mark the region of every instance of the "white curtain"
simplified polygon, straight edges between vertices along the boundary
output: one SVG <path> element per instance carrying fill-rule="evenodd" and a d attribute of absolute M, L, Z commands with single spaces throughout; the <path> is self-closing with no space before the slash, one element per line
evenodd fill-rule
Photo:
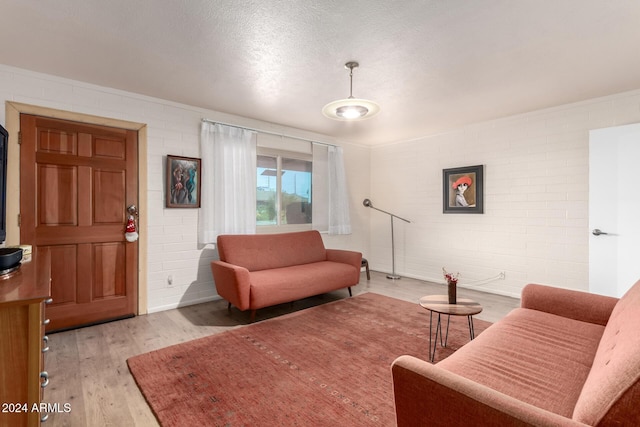
<path fill-rule="evenodd" d="M 328 151 L 329 202 L 329 224 L 328 228 L 329 234 L 351 234 L 351 230 L 349 206 L 349 199 L 343 155 L 343 147 L 329 146 Z"/>
<path fill-rule="evenodd" d="M 199 213 L 199 226 L 198 235 L 200 244 L 215 243 L 217 236 L 221 234 L 254 234 L 256 230 L 256 146 L 254 133 L 249 130 L 202 121 L 201 129 L 202 189 L 201 209 Z"/>
<path fill-rule="evenodd" d="M 329 226 L 329 178 L 328 155 L 328 146 L 325 144 L 312 143 L 313 160 L 312 177 L 312 228 L 321 232 L 328 232 Z"/>

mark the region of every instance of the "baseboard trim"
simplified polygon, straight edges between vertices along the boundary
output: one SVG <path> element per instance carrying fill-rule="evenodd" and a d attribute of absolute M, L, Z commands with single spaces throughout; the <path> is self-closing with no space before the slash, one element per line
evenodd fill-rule
<path fill-rule="evenodd" d="M 191 300 L 183 300 L 179 302 L 175 303 L 158 306 L 152 307 L 148 307 L 147 314 L 149 314 L 164 311 L 198 304 L 213 301 L 219 300 L 222 298 L 218 295 L 214 295 Z"/>

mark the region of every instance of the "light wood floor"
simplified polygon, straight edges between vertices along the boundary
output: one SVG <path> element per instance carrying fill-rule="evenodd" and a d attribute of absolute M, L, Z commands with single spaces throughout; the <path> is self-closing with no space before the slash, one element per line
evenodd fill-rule
<path fill-rule="evenodd" d="M 135 355 L 220 332 L 247 324 L 249 320 L 249 312 L 241 312 L 235 309 L 228 313 L 226 301 L 218 300 L 212 302 L 161 312 L 75 330 L 51 334 L 49 342 L 51 350 L 46 355 L 46 369 L 49 373 L 51 382 L 45 390 L 44 401 L 48 403 L 71 404 L 70 413 L 52 413 L 44 426 L 158 426 L 155 418 L 138 389 L 126 365 L 126 359 Z M 354 295 L 369 292 L 373 292 L 413 302 L 425 295 L 446 293 L 445 286 L 411 279 L 389 280 L 383 273 L 371 272 L 372 279 L 368 282 L 363 271 L 359 286 L 352 288 Z M 475 317 L 494 322 L 520 304 L 516 299 L 460 288 L 457 296 L 474 299 L 483 305 L 483 312 Z M 347 289 L 258 311 L 256 321 L 262 320 L 348 296 Z"/>

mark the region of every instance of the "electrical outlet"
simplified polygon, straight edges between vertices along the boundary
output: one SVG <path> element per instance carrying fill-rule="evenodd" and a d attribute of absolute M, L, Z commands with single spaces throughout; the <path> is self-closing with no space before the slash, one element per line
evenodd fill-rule
<path fill-rule="evenodd" d="M 173 285 L 173 277 L 170 273 L 170 275 L 168 275 L 167 279 L 167 283 L 170 287 L 171 286 Z"/>

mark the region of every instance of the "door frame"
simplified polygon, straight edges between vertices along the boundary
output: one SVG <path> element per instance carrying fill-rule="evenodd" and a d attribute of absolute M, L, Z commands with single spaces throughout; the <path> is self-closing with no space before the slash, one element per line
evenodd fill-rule
<path fill-rule="evenodd" d="M 139 210 L 138 227 L 141 236 L 138 242 L 138 288 L 137 315 L 146 314 L 148 309 L 147 304 L 147 242 L 146 235 L 148 206 L 147 201 L 147 128 L 146 124 L 61 110 L 10 101 L 5 101 L 5 126 L 9 134 L 8 149 L 6 226 L 7 230 L 6 245 L 20 245 L 20 231 L 17 220 L 20 207 L 20 177 L 19 173 L 20 151 L 18 136 L 20 129 L 20 114 L 29 114 L 96 125 L 109 126 L 123 129 L 134 130 L 138 131 L 138 206 Z"/>

